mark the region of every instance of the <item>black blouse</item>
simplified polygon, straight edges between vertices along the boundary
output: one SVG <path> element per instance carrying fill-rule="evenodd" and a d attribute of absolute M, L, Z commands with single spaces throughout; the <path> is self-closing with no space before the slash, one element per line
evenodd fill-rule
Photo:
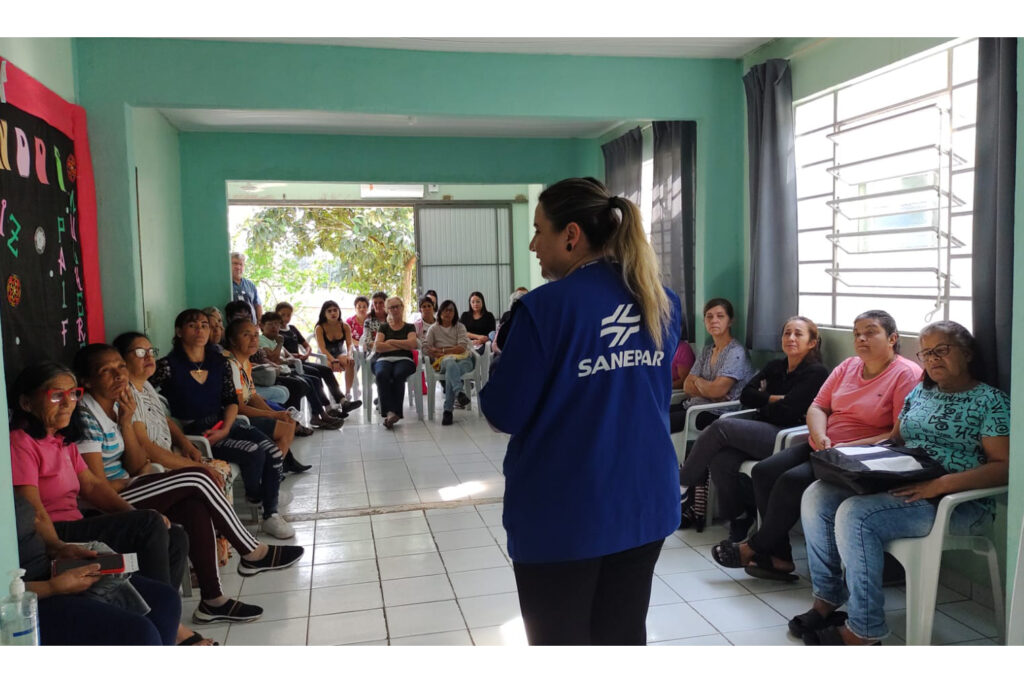
<path fill-rule="evenodd" d="M 460 317 L 460 321 L 466 328 L 468 333 L 487 336 L 490 333 L 495 331 L 496 327 L 496 322 L 492 313 L 486 312 L 478 319 L 474 319 L 472 311 L 466 311 Z"/>
<path fill-rule="evenodd" d="M 783 428 L 788 428 L 804 424 L 807 410 L 830 373 L 822 363 L 805 358 L 791 374 L 788 370 L 788 360 L 783 358 L 771 361 L 746 384 L 741 393 L 740 400 L 745 407 L 758 409 L 757 418 Z M 784 398 L 774 403 L 769 402 L 770 395 L 783 395 Z M 766 386 L 761 389 L 762 381 Z"/>

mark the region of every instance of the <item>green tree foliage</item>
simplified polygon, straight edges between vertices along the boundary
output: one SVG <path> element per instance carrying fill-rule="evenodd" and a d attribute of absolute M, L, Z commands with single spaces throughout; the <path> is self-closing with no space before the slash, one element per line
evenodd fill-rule
<path fill-rule="evenodd" d="M 412 209 L 407 207 L 267 207 L 245 221 L 242 226 L 247 246 L 246 276 L 277 299 L 326 288 L 336 288 L 368 294 L 379 289 L 400 294 L 409 305 L 414 287 L 416 259 Z"/>

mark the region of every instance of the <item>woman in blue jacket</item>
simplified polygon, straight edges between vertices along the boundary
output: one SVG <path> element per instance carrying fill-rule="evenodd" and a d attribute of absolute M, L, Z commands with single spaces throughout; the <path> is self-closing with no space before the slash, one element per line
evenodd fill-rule
<path fill-rule="evenodd" d="M 540 194 L 530 247 L 537 255 L 543 276 L 552 282 L 525 295 L 516 305 L 500 365 L 480 395 L 482 410 L 493 426 L 512 435 L 504 462 L 506 484 L 503 517 L 528 639 L 531 644 L 644 644 L 653 570 L 665 538 L 679 526 L 678 469 L 669 433 L 668 408 L 671 389 L 670 359 L 679 339 L 681 314 L 678 298 L 661 286 L 656 258 L 646 239 L 637 207 L 590 177 L 559 181 Z"/>

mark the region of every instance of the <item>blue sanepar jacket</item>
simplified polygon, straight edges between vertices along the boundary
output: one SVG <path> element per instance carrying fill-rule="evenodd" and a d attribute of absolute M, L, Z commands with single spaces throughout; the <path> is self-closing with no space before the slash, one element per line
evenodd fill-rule
<path fill-rule="evenodd" d="M 482 411 L 493 426 L 512 435 L 504 461 L 505 488 L 503 520 L 511 559 L 523 563 L 556 562 L 593 558 L 633 548 L 669 536 L 680 523 L 678 466 L 670 436 L 668 417 L 671 392 L 670 362 L 681 332 L 680 300 L 667 289 L 672 312 L 672 323 L 659 351 L 641 321 L 638 304 L 624 285 L 618 265 L 599 260 L 526 295 L 518 303 L 499 364 L 480 396 Z"/>

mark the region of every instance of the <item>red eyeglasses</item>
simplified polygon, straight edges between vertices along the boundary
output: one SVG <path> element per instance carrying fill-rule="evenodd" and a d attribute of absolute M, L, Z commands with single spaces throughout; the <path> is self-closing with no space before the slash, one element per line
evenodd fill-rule
<path fill-rule="evenodd" d="M 73 403 L 77 403 L 82 397 L 84 393 L 84 389 L 80 387 L 76 387 L 68 390 L 50 389 L 46 390 L 46 396 L 50 403 L 57 404 L 61 403 L 65 399 Z"/>

